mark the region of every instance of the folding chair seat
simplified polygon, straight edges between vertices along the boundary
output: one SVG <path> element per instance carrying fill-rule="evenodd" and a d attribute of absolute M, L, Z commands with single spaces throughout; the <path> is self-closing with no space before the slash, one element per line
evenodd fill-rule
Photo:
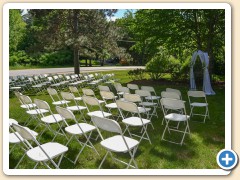
<path fill-rule="evenodd" d="M 92 96 L 96 98 L 97 99 L 93 90 L 92 89 L 82 88 L 82 91 L 85 96 Z M 103 100 L 98 100 L 100 104 L 105 103 L 105 101 Z"/>
<path fill-rule="evenodd" d="M 65 105 L 71 102 L 69 101 L 68 101 L 61 99 L 60 98 L 57 91 L 53 88 L 49 88 L 51 87 L 47 88 L 47 90 L 53 102 L 51 103 L 54 105 Z"/>
<path fill-rule="evenodd" d="M 48 110 L 44 109 L 39 109 L 35 107 L 31 108 L 33 107 L 29 106 L 29 104 L 33 104 L 32 101 L 29 96 L 23 95 L 21 95 L 20 98 L 23 103 L 27 108 L 26 109 L 26 113 L 31 116 L 30 117 L 28 120 L 29 121 L 26 121 L 24 125 L 26 125 L 26 126 L 30 123 L 32 119 L 35 119 L 37 121 L 37 125 L 34 127 L 37 128 L 41 123 L 41 119 L 40 121 L 41 114 L 44 114 L 49 112 Z"/>
<path fill-rule="evenodd" d="M 173 92 L 177 93 L 180 97 L 180 99 L 182 99 L 182 95 L 180 90 L 171 88 L 166 88 L 166 92 Z"/>
<path fill-rule="evenodd" d="M 83 99 L 83 101 L 85 104 L 87 108 L 88 112 L 87 114 L 91 117 L 92 116 L 103 117 L 107 117 L 112 116 L 112 114 L 107 112 L 104 112 L 102 108 L 101 104 L 100 104 L 98 99 L 94 97 L 89 96 L 85 96 L 84 94 Z M 90 108 L 88 107 L 98 107 L 98 110 L 96 110 L 90 111 Z"/>
<path fill-rule="evenodd" d="M 148 140 L 150 143 L 151 145 L 151 141 L 150 139 L 147 131 L 147 127 L 151 122 L 150 120 L 142 118 L 138 108 L 136 104 L 131 102 L 118 100 L 116 102 L 119 109 L 119 111 L 122 117 L 122 121 L 126 126 L 126 128 L 123 133 L 124 135 L 127 130 L 129 134 L 132 138 L 132 136 L 136 136 L 140 138 L 139 142 L 141 142 L 142 139 Z M 129 127 L 141 127 L 141 135 L 131 133 L 129 129 Z M 125 116 L 123 112 L 124 111 L 131 113 L 136 114 L 138 115 L 130 117 L 125 117 Z"/>
<path fill-rule="evenodd" d="M 206 95 L 203 91 L 188 91 L 188 97 L 191 111 L 190 114 L 191 117 L 195 115 L 199 116 L 203 116 L 204 117 L 203 122 L 205 123 L 206 118 L 207 116 L 209 120 L 210 118 L 209 113 L 208 104 L 207 100 Z M 200 113 L 195 113 L 193 112 L 194 108 L 205 108 L 205 113 L 204 113 L 198 112 Z"/>
<path fill-rule="evenodd" d="M 160 107 L 160 101 L 161 97 L 157 95 L 156 91 L 155 90 L 152 86 L 141 86 L 141 90 L 145 90 L 150 92 L 151 94 L 151 96 L 147 97 L 145 97 L 146 100 L 149 101 L 147 100 L 152 101 L 156 101 Z"/>
<path fill-rule="evenodd" d="M 156 109 L 158 105 L 158 103 L 155 103 L 153 99 L 150 98 L 152 97 L 150 92 L 146 90 L 136 90 L 135 93 L 141 97 L 142 101 L 142 102 L 138 104 L 140 105 L 147 108 L 147 107 L 149 108 L 153 108 L 152 112 L 151 113 L 149 118 L 151 119 L 153 115 L 154 116 L 158 117 L 158 115 Z M 147 98 L 148 98 L 147 101 L 143 101 Z"/>
<path fill-rule="evenodd" d="M 162 140 L 164 140 L 173 143 L 182 145 L 186 134 L 190 134 L 190 130 L 188 121 L 190 117 L 186 114 L 185 103 L 184 101 L 175 99 L 163 98 L 160 100 L 164 116 L 166 123 L 162 136 Z M 175 131 L 183 134 L 181 141 L 179 142 L 167 140 L 164 137 L 167 129 L 170 134 L 170 131 Z M 184 130 L 180 130 L 179 127 L 175 128 L 170 128 L 169 125 L 170 122 L 178 122 L 176 123 L 182 122 L 186 122 L 182 124 L 186 125 Z M 182 110 L 183 108 L 183 113 L 168 113 L 169 109 L 176 110 Z"/>
<path fill-rule="evenodd" d="M 35 93 L 38 93 L 44 90 L 46 88 L 43 86 L 47 86 L 46 85 L 39 83 L 39 84 L 36 82 L 35 81 L 32 77 L 28 77 L 29 82 L 31 83 L 31 87 L 34 89 Z"/>
<path fill-rule="evenodd" d="M 46 167 L 50 169 L 51 168 L 47 163 L 49 160 L 55 168 L 59 169 L 60 164 L 65 153 L 66 152 L 68 151 L 68 147 L 65 146 L 61 144 L 54 142 L 49 142 L 44 144 L 40 144 L 36 138 L 28 128 L 21 126 L 17 124 L 12 124 L 12 125 L 16 132 L 18 132 L 23 139 L 23 141 L 22 142 L 28 146 L 28 148 L 22 158 L 26 155 L 32 160 L 36 162 L 36 166 L 35 164 L 34 169 L 38 166 L 39 163 L 43 163 Z M 37 146 L 35 147 L 32 146 L 29 142 L 29 140 L 31 140 L 35 142 Z M 56 163 L 52 160 L 56 158 L 60 156 L 60 158 L 57 165 Z"/>
<path fill-rule="evenodd" d="M 41 115 L 41 121 L 46 125 L 44 129 L 42 131 L 39 138 L 40 138 L 43 133 L 48 129 L 54 134 L 54 138 L 52 140 L 53 142 L 57 135 L 61 135 L 67 137 L 65 133 L 62 128 L 64 124 L 65 125 L 68 125 L 65 120 L 60 114 L 55 114 L 52 112 L 50 107 L 48 103 L 45 101 L 37 99 L 34 99 L 35 104 L 36 104 L 38 109 L 44 109 L 50 112 L 49 113 L 47 116 L 45 113 L 40 113 Z M 53 128 L 52 126 L 53 124 L 57 124 L 57 128 Z"/>
<path fill-rule="evenodd" d="M 96 127 L 92 125 L 85 123 L 78 123 L 73 113 L 69 110 L 68 109 L 57 106 L 56 109 L 59 114 L 64 118 L 67 120 L 74 120 L 75 124 L 70 125 L 66 127 L 65 126 L 65 131 L 69 134 L 71 135 L 66 145 L 66 146 L 75 138 L 77 141 L 82 147 L 73 162 L 75 165 L 80 155 L 86 146 L 91 148 L 99 155 L 98 151 L 97 151 L 93 145 L 90 140 L 92 132 L 97 129 L 96 128 Z M 80 141 L 78 137 L 81 136 L 85 137 L 86 141 L 84 142 Z"/>
<path fill-rule="evenodd" d="M 137 164 L 134 158 L 139 144 L 139 141 L 136 140 L 128 137 L 124 136 L 121 128 L 119 124 L 115 121 L 110 119 L 97 117 L 96 116 L 92 116 L 92 121 L 97 128 L 98 131 L 102 141 L 100 142 L 101 146 L 108 150 L 99 166 L 99 170 L 100 169 L 105 160 L 109 153 L 113 159 L 126 165 L 128 169 L 130 167 L 134 168 L 138 168 Z M 130 161 L 128 163 L 114 157 L 113 157 L 112 153 L 129 153 L 130 157 Z M 102 135 L 100 130 L 101 130 L 113 133 L 117 133 L 119 135 L 115 135 L 104 139 Z"/>
<path fill-rule="evenodd" d="M 76 94 L 77 94 L 77 97 L 76 95 L 74 99 L 77 101 L 82 101 L 82 98 L 79 91 L 78 91 L 77 87 L 73 86 L 69 86 L 69 89 L 71 93 Z"/>

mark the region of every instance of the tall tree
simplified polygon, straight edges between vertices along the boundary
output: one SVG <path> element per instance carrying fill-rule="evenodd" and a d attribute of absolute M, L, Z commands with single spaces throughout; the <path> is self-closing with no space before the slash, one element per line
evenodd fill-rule
<path fill-rule="evenodd" d="M 106 18 L 107 15 L 111 15 L 117 10 L 103 10 L 79 9 L 57 10 L 34 10 L 36 9 L 28 11 L 30 12 L 33 18 L 33 25 L 36 31 L 36 35 L 42 45 L 42 49 L 50 49 L 48 50 L 58 49 L 66 46 L 70 47 L 73 51 L 74 57 L 74 73 L 80 73 L 79 64 L 79 52 L 82 53 L 87 52 L 89 55 L 89 52 L 95 54 L 101 53 L 102 50 L 107 48 L 105 43 L 110 39 L 108 35 L 110 30 L 110 25 Z"/>
<path fill-rule="evenodd" d="M 136 42 L 132 48 L 136 51 L 142 54 L 142 62 L 145 63 L 153 57 L 157 52 L 159 46 L 163 46 L 167 48 L 170 52 L 173 55 L 180 59 L 184 60 L 183 53 L 186 49 L 190 52 L 200 49 L 209 53 L 210 61 L 210 71 L 212 70 L 214 62 L 216 58 L 216 53 L 222 52 L 224 48 L 225 26 L 225 14 L 224 10 L 218 9 L 196 9 L 192 10 L 190 9 L 186 10 L 178 9 L 180 10 L 172 9 L 173 10 L 165 9 L 161 10 L 161 9 L 156 10 L 150 9 L 144 9 L 136 11 L 134 19 L 129 25 L 128 30 Z"/>
<path fill-rule="evenodd" d="M 17 50 L 19 45 L 23 39 L 25 32 L 26 28 L 26 24 L 23 20 L 21 14 L 21 10 L 14 9 L 10 9 L 12 10 L 9 10 L 9 41 L 10 53 Z"/>

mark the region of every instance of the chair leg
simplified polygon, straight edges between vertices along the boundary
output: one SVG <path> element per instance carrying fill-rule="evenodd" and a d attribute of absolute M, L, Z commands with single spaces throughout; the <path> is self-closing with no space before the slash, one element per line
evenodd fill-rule
<path fill-rule="evenodd" d="M 107 156 L 109 152 L 108 150 L 101 162 L 98 168 L 99 169 L 100 169 Z"/>

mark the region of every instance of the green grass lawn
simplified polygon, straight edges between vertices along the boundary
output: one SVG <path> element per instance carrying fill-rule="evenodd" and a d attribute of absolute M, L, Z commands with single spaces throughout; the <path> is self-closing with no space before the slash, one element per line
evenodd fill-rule
<path fill-rule="evenodd" d="M 214 96 L 206 96 L 209 104 L 210 120 L 208 118 L 205 124 L 198 122 L 202 117 L 197 116 L 192 118 L 189 123 L 190 125 L 191 134 L 187 135 L 182 146 L 163 141 L 161 139 L 164 127 L 162 124 L 163 114 L 161 108 L 157 108 L 158 118 L 154 117 L 152 121 L 154 129 L 150 126 L 148 128 L 149 135 L 152 142 L 151 146 L 148 141 L 142 140 L 138 148 L 135 158 L 139 168 L 144 169 L 213 169 L 218 168 L 216 160 L 216 156 L 219 151 L 225 147 L 225 91 L 224 87 L 217 86 L 213 88 L 216 93 Z M 75 165 L 66 158 L 63 158 L 60 168 L 65 169 L 93 169 L 97 168 L 106 152 L 100 145 L 100 140 L 95 141 L 93 139 L 92 142 L 100 154 L 99 157 L 91 148 L 85 148 Z M 187 113 L 190 113 L 187 95 L 189 84 L 165 83 L 149 81 L 147 85 L 153 85 L 158 95 L 168 87 L 179 89 L 182 93 L 183 98 L 186 102 Z M 9 108 L 10 118 L 16 119 L 21 124 L 28 120 L 28 116 L 20 106 L 20 103 L 14 95 L 11 95 L 9 101 Z M 23 151 L 19 148 L 15 148 L 9 157 L 10 161 L 10 168 L 14 168 L 16 164 L 23 154 Z M 69 150 L 65 155 L 73 160 L 81 147 L 75 140 L 69 146 Z M 120 79 L 120 83 L 124 85 L 129 82 L 131 82 L 131 80 L 127 74 L 128 71 L 115 71 L 116 78 Z M 125 166 L 121 164 L 113 162 L 110 156 L 101 167 L 106 169 L 125 168 Z M 41 95 L 30 95 L 32 100 L 36 98 L 47 101 L 51 106 L 52 110 L 56 113 L 55 107 L 50 103 L 52 102 L 48 94 L 43 94 Z M 25 157 L 19 167 L 25 169 L 34 167 L 34 163 L 26 157 Z M 39 142 L 44 143 L 50 141 L 54 135 L 47 130 L 42 136 Z M 55 141 L 65 144 L 68 141 L 60 136 Z M 128 160 L 129 156 L 126 154 L 121 155 L 116 155 L 122 159 Z M 170 138 L 179 138 L 179 135 L 173 133 Z M 30 123 L 29 128 L 33 129 L 36 124 L 34 123 Z M 146 81 L 136 82 L 140 85 L 145 85 Z M 35 131 L 40 132 L 43 127 L 39 126 Z M 119 119 L 120 126 L 124 129 L 124 126 Z M 99 98 L 100 97 L 97 89 L 95 92 Z M 46 167 L 40 166 L 37 168 L 44 168 Z M 90 118 L 86 119 L 90 122 Z M 95 132 L 93 136 L 97 135 Z M 76 116 L 80 116 L 77 113 Z"/>

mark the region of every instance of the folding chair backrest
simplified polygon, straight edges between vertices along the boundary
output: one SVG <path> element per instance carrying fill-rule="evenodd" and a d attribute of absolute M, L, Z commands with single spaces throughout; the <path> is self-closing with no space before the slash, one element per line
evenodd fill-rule
<path fill-rule="evenodd" d="M 123 86 L 119 83 L 114 83 L 114 86 L 117 91 L 118 91 L 118 88 Z"/>
<path fill-rule="evenodd" d="M 205 93 L 202 91 L 188 91 L 188 96 L 193 97 L 206 97 Z"/>
<path fill-rule="evenodd" d="M 137 105 L 134 103 L 126 101 L 117 100 L 116 103 L 118 108 L 122 109 L 123 110 L 128 112 L 139 113 Z"/>
<path fill-rule="evenodd" d="M 141 102 L 141 97 L 137 94 L 124 94 L 123 96 L 124 100 L 135 103 L 140 102 Z"/>
<path fill-rule="evenodd" d="M 68 92 L 61 92 L 61 95 L 63 99 L 68 100 L 74 100 L 74 98 L 75 98 L 73 94 Z"/>
<path fill-rule="evenodd" d="M 29 129 L 26 127 L 21 126 L 18 124 L 13 123 L 12 126 L 15 130 L 15 131 L 19 133 L 22 138 L 28 140 L 32 140 L 36 141 L 36 137 L 31 133 L 30 129 Z"/>
<path fill-rule="evenodd" d="M 100 128 L 101 129 L 109 132 L 122 134 L 122 131 L 120 125 L 114 120 L 109 119 L 107 118 L 92 116 L 91 119 L 96 127 Z"/>
<path fill-rule="evenodd" d="M 165 108 L 170 109 L 177 110 L 181 109 L 185 109 L 185 105 L 183 101 L 181 100 L 166 98 L 162 98 L 160 101 L 162 106 Z"/>
<path fill-rule="evenodd" d="M 169 92 L 177 92 L 175 93 L 179 94 L 180 98 L 181 96 L 181 91 L 177 89 L 170 88 L 166 88 L 166 91 Z"/>
<path fill-rule="evenodd" d="M 94 97 L 88 96 L 83 95 L 85 96 L 82 97 L 84 102 L 89 105 L 94 106 L 100 106 L 98 99 Z"/>
<path fill-rule="evenodd" d="M 89 89 L 83 88 L 82 91 L 84 95 L 89 96 L 94 96 L 95 94 L 93 90 L 91 89 Z"/>
<path fill-rule="evenodd" d="M 100 94 L 103 99 L 109 99 L 107 100 L 114 99 L 115 99 L 115 94 L 114 96 L 113 92 L 104 91 L 100 91 Z"/>
<path fill-rule="evenodd" d="M 130 93 L 130 92 L 129 88 L 121 86 L 119 86 L 118 89 L 118 91 L 126 93 Z"/>
<path fill-rule="evenodd" d="M 110 92 L 110 90 L 108 86 L 104 86 L 100 85 L 98 87 L 100 91 L 106 91 Z"/>
<path fill-rule="evenodd" d="M 144 90 L 151 92 L 154 92 L 155 94 L 155 91 L 153 87 L 151 86 L 141 86 L 141 89 Z"/>
<path fill-rule="evenodd" d="M 29 96 L 23 95 L 21 95 L 20 98 L 22 102 L 26 105 L 28 104 L 32 104 L 32 101 Z"/>
<path fill-rule="evenodd" d="M 161 93 L 161 97 L 164 98 L 176 99 L 180 100 L 181 98 L 179 94 L 175 92 L 171 92 L 163 91 Z"/>
<path fill-rule="evenodd" d="M 34 99 L 34 102 L 39 109 L 51 110 L 50 109 L 50 108 L 49 104 L 45 101 L 37 99 Z"/>
<path fill-rule="evenodd" d="M 142 97 L 147 97 L 151 96 L 151 95 L 150 91 L 144 90 L 136 90 L 135 93 Z"/>
<path fill-rule="evenodd" d="M 134 90 L 138 90 L 139 89 L 138 85 L 134 84 L 127 84 L 127 87 L 130 89 Z"/>
<path fill-rule="evenodd" d="M 58 113 L 59 114 L 64 118 L 67 119 L 71 119 L 75 120 L 75 116 L 71 111 L 67 109 L 62 107 L 56 106 L 56 110 Z"/>
<path fill-rule="evenodd" d="M 58 94 L 56 90 L 52 88 L 47 88 L 48 93 L 51 95 L 57 95 Z"/>

